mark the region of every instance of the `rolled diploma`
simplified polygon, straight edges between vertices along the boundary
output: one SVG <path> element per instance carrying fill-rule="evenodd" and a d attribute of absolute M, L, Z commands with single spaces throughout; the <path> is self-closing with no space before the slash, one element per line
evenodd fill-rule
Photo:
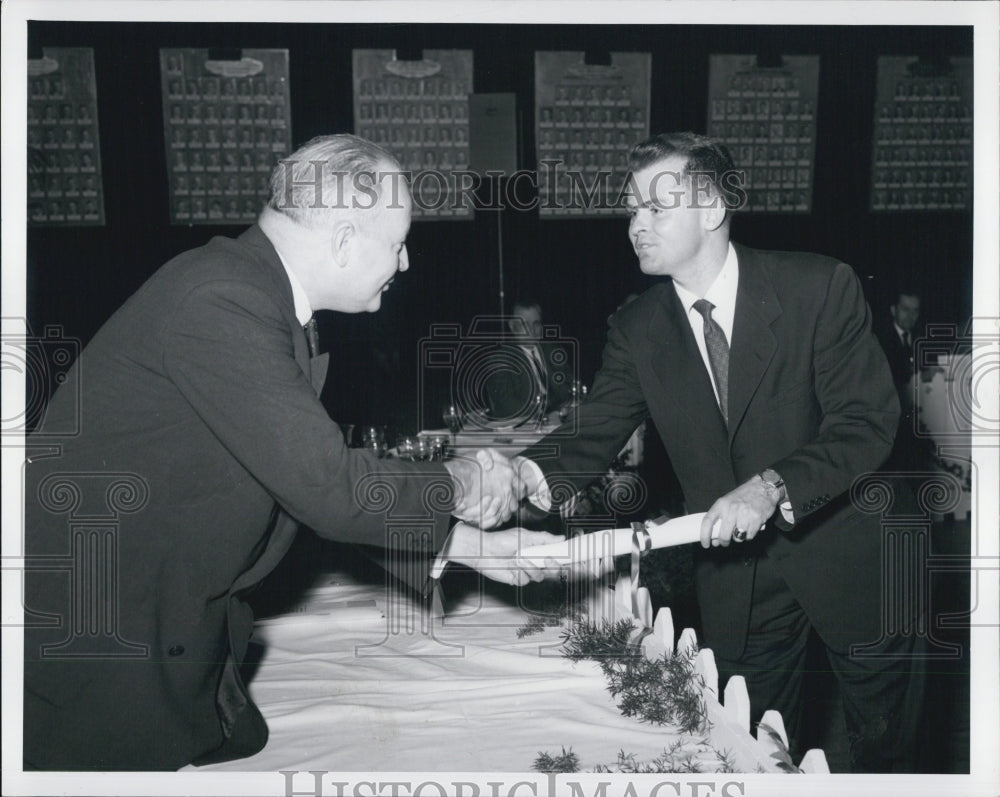
<path fill-rule="evenodd" d="M 584 562 L 630 554 L 633 548 L 633 532 L 631 528 L 601 530 L 577 536 L 561 542 L 524 548 L 517 555 L 517 559 L 543 568 L 546 559 L 567 565 L 577 562 Z M 700 541 L 701 523 L 705 513 L 694 513 L 656 524 L 647 521 L 643 526 L 650 542 L 646 547 L 644 538 L 639 540 L 643 546 L 641 552 Z"/>

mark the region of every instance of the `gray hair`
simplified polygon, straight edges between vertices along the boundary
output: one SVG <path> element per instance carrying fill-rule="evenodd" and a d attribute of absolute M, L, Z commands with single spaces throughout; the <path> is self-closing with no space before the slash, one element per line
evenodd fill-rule
<path fill-rule="evenodd" d="M 334 217 L 330 214 L 356 214 L 368 221 L 374 221 L 385 189 L 383 179 L 389 178 L 391 194 L 387 201 L 398 206 L 403 201 L 405 181 L 399 162 L 387 151 L 368 140 L 349 134 L 337 134 L 313 138 L 290 156 L 279 161 L 270 178 L 268 207 L 307 227 L 315 228 L 329 225 Z M 362 216 L 362 211 L 376 211 Z"/>

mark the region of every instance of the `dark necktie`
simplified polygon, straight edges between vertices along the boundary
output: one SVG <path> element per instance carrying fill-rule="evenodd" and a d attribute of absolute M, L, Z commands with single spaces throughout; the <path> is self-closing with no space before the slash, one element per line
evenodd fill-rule
<path fill-rule="evenodd" d="M 535 369 L 542 397 L 544 403 L 547 391 L 547 376 L 545 366 L 538 348 L 532 346 L 528 348 L 530 358 Z"/>
<path fill-rule="evenodd" d="M 729 346 L 724 332 L 718 323 L 711 318 L 711 313 L 715 306 L 706 299 L 699 299 L 692 305 L 702 316 L 704 320 L 704 336 L 711 369 L 719 396 L 719 404 L 724 420 L 728 425 L 728 386 Z"/>
<path fill-rule="evenodd" d="M 310 357 L 316 357 L 319 353 L 319 343 L 317 323 L 314 316 L 303 326 L 309 350 Z"/>

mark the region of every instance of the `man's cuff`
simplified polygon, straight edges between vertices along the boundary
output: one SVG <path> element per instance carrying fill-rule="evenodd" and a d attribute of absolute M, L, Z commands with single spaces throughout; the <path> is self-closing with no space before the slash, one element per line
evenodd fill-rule
<path fill-rule="evenodd" d="M 517 457 L 518 466 L 527 470 L 527 474 L 519 473 L 520 478 L 530 484 L 536 485 L 535 491 L 527 496 L 528 501 L 537 508 L 548 513 L 552 507 L 551 495 L 544 475 L 540 467 L 532 460 L 522 457 Z"/>
<path fill-rule="evenodd" d="M 432 581 L 436 581 L 440 579 L 449 561 L 448 555 L 454 534 L 454 531 L 458 524 L 456 523 L 450 530 L 442 546 L 433 563 L 428 576 L 428 582 Z"/>

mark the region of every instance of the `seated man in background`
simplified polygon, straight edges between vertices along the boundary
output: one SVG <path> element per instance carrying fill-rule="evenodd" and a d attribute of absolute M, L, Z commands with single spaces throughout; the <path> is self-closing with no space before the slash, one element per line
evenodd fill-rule
<path fill-rule="evenodd" d="M 914 291 L 906 289 L 896 291 L 894 302 L 890 306 L 888 316 L 884 316 L 874 324 L 874 331 L 887 357 L 901 407 L 900 418 L 892 451 L 884 467 L 890 470 L 922 471 L 932 467 L 933 445 L 928 438 L 920 439 L 916 433 L 917 416 L 914 401 L 914 378 L 916 373 L 914 348 L 921 308 L 921 297 Z"/>
<path fill-rule="evenodd" d="M 515 302 L 512 316 L 506 320 L 511 339 L 491 354 L 493 365 L 485 376 L 484 390 L 489 417 L 498 423 L 509 421 L 510 425 L 529 420 L 558 421 L 558 412 L 572 400 L 572 388 L 575 378 L 575 359 L 563 340 L 554 335 L 550 335 L 543 325 L 541 308 L 538 303 L 520 300 Z"/>
<path fill-rule="evenodd" d="M 269 201 L 257 223 L 236 239 L 219 237 L 166 263 L 113 315 L 85 348 L 28 445 L 44 452 L 28 460 L 25 477 L 25 546 L 30 564 L 25 576 L 24 763 L 26 770 L 166 770 L 253 755 L 267 743 L 267 727 L 239 674 L 254 620 L 244 598 L 285 556 L 301 523 L 332 540 L 387 547 L 416 568 L 427 554 L 437 550 L 498 580 L 520 584 L 543 574 L 511 563 L 519 540 L 553 541 L 552 535 L 511 531 L 486 533 L 460 522 L 448 538 L 451 514 L 484 528 L 505 522 L 521 498 L 510 463 L 496 451 L 438 464 L 380 460 L 367 451 L 351 450 L 317 398 L 327 370 L 325 359 L 309 355 L 315 336 L 304 331 L 314 311 L 375 312 L 396 274 L 407 269 L 411 200 L 398 163 L 385 150 L 352 135 L 317 137 L 278 165 L 271 178 Z M 414 529 L 389 537 L 385 517 L 389 511 L 415 518 Z M 109 518 L 93 534 L 70 525 L 77 516 Z"/>

